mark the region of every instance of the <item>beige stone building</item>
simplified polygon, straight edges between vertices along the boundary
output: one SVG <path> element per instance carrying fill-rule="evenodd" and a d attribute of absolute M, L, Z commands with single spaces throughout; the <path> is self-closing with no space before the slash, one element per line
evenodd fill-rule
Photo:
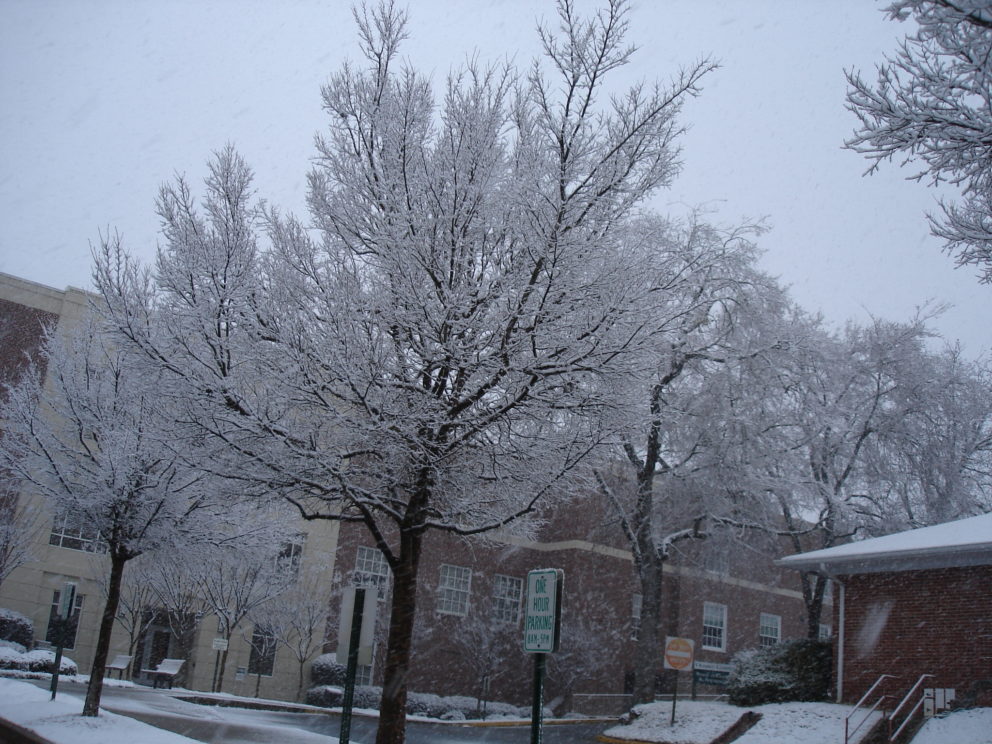
<path fill-rule="evenodd" d="M 109 574 L 109 558 L 100 551 L 96 535 L 87 534 L 53 513 L 43 501 L 29 492 L 15 493 L 0 484 L 9 508 L 15 498 L 21 512 L 31 515 L 31 559 L 15 569 L 0 587 L 0 606 L 27 616 L 33 623 L 36 643 L 42 646 L 53 641 L 53 619 L 67 582 L 75 585 L 76 630 L 64 652 L 85 673 L 89 672 L 104 604 L 103 578 Z M 24 367 L 28 357 L 38 353 L 44 326 L 56 328 L 58 333 L 70 333 L 86 312 L 91 296 L 77 288 L 59 290 L 0 273 L 0 382 L 12 381 Z M 221 654 L 216 649 L 218 618 L 205 614 L 194 624 L 190 639 L 179 639 L 165 612 L 149 605 L 139 616 L 140 629 L 133 649 L 129 634 L 120 623 L 115 625 L 109 659 L 119 654 L 134 656 L 129 674 L 138 682 L 152 683 L 152 677 L 143 671 L 154 667 L 161 659 L 188 654 L 176 683 L 196 690 L 211 690 Z M 246 695 L 258 693 L 264 697 L 291 699 L 297 694 L 299 662 L 283 644 L 251 644 L 258 637 L 252 624 L 246 622 L 232 632 L 223 675 L 223 692 Z M 331 522 L 298 522 L 299 539 L 286 548 L 296 570 L 326 578 L 316 582 L 315 591 L 326 594 L 324 605 L 329 604 L 338 526 Z M 318 654 L 327 629 L 319 627 L 313 656 Z"/>

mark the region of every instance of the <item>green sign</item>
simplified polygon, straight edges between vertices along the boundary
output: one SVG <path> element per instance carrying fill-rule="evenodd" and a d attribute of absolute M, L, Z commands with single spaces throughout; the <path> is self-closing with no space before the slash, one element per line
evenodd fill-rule
<path fill-rule="evenodd" d="M 524 630 L 524 651 L 531 653 L 551 653 L 559 650 L 560 640 L 560 613 L 563 577 L 563 571 L 559 569 L 543 569 L 529 572 L 527 578 L 528 584 Z"/>

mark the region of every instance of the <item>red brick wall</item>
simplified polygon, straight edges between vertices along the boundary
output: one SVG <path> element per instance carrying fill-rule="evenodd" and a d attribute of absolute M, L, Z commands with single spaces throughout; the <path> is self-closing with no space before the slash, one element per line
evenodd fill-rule
<path fill-rule="evenodd" d="M 992 566 L 853 575 L 841 578 L 845 586 L 845 626 L 843 694 L 844 701 L 855 702 L 881 674 L 898 674 L 898 680 L 887 680 L 883 693 L 901 696 L 924 673 L 937 675 L 925 683 L 927 687 L 955 688 L 959 697 L 978 679 L 992 679 Z M 980 702 L 992 706 L 992 699 L 987 692 Z"/>
<path fill-rule="evenodd" d="M 551 551 L 489 543 L 430 532 L 427 537 L 420 568 L 414 656 L 409 681 L 410 689 L 445 694 L 473 694 L 478 676 L 477 663 L 460 652 L 453 641 L 459 627 L 486 613 L 494 573 L 523 578 L 532 569 L 552 567 L 565 568 L 564 625 L 581 618 L 588 635 L 599 638 L 603 648 L 581 653 L 570 661 L 564 656 L 575 648 L 575 640 L 564 635 L 562 652 L 550 667 L 545 699 L 584 693 L 622 694 L 636 654 L 636 643 L 631 637 L 632 595 L 637 591 L 632 561 L 621 557 L 574 548 Z M 783 638 L 803 637 L 806 632 L 802 599 L 743 586 L 714 574 L 705 574 L 695 562 L 681 555 L 672 561 L 695 573 L 679 577 L 666 571 L 663 590 L 662 637 L 674 626 L 678 635 L 695 639 L 700 659 L 726 663 L 740 650 L 759 646 L 758 629 L 760 613 L 767 612 L 781 615 Z M 529 703 L 533 659 L 522 651 L 523 632 L 519 625 L 511 631 L 512 649 L 491 688 L 491 698 L 521 704 Z M 436 592 L 442 563 L 473 569 L 468 619 L 437 613 Z M 702 612 L 705 601 L 728 605 L 728 643 L 726 652 L 701 651 Z M 745 569 L 751 581 L 763 576 L 770 585 L 798 590 L 798 572 L 777 570 L 767 558 L 763 567 L 755 555 L 749 553 L 746 561 L 731 561 L 730 577 L 740 578 Z M 341 530 L 335 569 L 337 581 L 350 581 L 358 545 L 374 545 L 363 526 L 350 524 Z M 387 617 L 379 616 L 380 633 L 374 670 L 376 683 L 381 683 Z M 589 661 L 584 656 L 594 659 L 575 679 L 556 678 L 554 663 L 576 664 Z M 336 635 L 339 598 L 332 598 L 330 633 Z M 567 529 L 555 529 L 554 539 L 564 540 L 573 526 L 570 522 Z M 679 690 L 689 691 L 690 676 L 683 673 Z M 579 539 L 593 536 L 578 527 Z M 388 611 L 388 603 L 379 603 L 382 616 Z M 700 693 L 723 691 L 700 687 Z M 662 675 L 662 658 L 657 659 L 658 671 Z M 601 538 L 597 544 L 612 542 Z"/>
<path fill-rule="evenodd" d="M 45 326 L 56 322 L 58 318 L 55 314 L 39 310 L 6 300 L 0 299 L 0 382 L 13 382 L 26 365 L 29 357 L 36 359 L 42 340 L 42 333 Z"/>

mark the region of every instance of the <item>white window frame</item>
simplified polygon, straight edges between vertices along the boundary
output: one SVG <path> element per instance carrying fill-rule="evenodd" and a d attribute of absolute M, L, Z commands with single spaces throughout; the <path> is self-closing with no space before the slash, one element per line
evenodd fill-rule
<path fill-rule="evenodd" d="M 372 686 L 373 682 L 373 665 L 363 665 L 359 664 L 356 668 L 355 686 Z"/>
<path fill-rule="evenodd" d="M 760 613 L 759 622 L 759 644 L 762 648 L 776 645 L 781 642 L 782 637 L 781 616 L 776 614 L 768 613 Z"/>
<path fill-rule="evenodd" d="M 832 627 L 830 624 L 820 623 L 818 629 L 818 640 L 829 640 L 833 637 Z"/>
<path fill-rule="evenodd" d="M 501 574 L 495 574 L 493 578 L 492 613 L 493 620 L 513 624 L 518 623 L 520 616 L 520 610 L 523 593 L 523 579 Z"/>
<path fill-rule="evenodd" d="M 50 545 L 67 549 L 93 553 L 107 553 L 108 549 L 106 542 L 102 539 L 97 531 L 79 525 L 78 520 L 73 520 L 68 512 L 63 512 L 54 519 L 49 538 Z"/>
<path fill-rule="evenodd" d="M 437 613 L 461 616 L 465 617 L 468 613 L 471 586 L 472 570 L 467 567 L 445 564 L 441 564 L 440 569 L 440 577 L 437 595 Z"/>
<path fill-rule="evenodd" d="M 305 546 L 306 534 L 299 534 L 291 540 L 282 543 L 278 554 L 276 558 L 276 566 L 277 570 L 284 571 L 289 574 L 298 575 Z"/>
<path fill-rule="evenodd" d="M 703 649 L 725 652 L 727 647 L 727 606 L 719 603 L 704 602 L 702 624 L 702 645 Z"/>
<path fill-rule="evenodd" d="M 378 601 L 384 601 L 387 595 L 390 577 L 390 569 L 382 552 L 378 549 L 364 546 L 360 546 L 356 553 L 356 562 L 352 580 L 353 585 L 357 587 L 376 588 Z"/>

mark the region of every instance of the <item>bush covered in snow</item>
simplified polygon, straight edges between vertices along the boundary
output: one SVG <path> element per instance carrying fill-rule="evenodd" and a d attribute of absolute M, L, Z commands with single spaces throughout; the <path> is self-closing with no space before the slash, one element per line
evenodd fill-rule
<path fill-rule="evenodd" d="M 407 714 L 417 716 L 447 720 L 467 720 L 480 718 L 479 704 L 475 697 L 459 696 L 443 697 L 435 694 L 410 692 L 407 699 Z M 306 700 L 308 704 L 326 707 L 340 707 L 343 699 L 343 687 L 332 685 L 323 685 L 311 688 L 307 693 Z M 381 687 L 356 686 L 353 705 L 356 708 L 378 709 L 381 701 Z M 509 704 L 494 702 L 489 702 L 486 707 L 487 716 L 504 716 L 518 718 L 527 717 L 530 712 Z"/>
<path fill-rule="evenodd" d="M 6 608 L 0 608 L 0 640 L 12 641 L 28 648 L 33 644 L 34 632 L 32 620 L 21 614 Z"/>
<path fill-rule="evenodd" d="M 341 687 L 330 685 L 318 685 L 308 689 L 305 698 L 305 702 L 310 705 L 332 708 L 341 706 L 343 697 L 343 691 Z"/>
<path fill-rule="evenodd" d="M 6 646 L 0 646 L 0 669 L 8 669 L 22 671 L 52 673 L 55 667 L 55 652 L 48 650 L 36 650 L 28 652 L 18 651 L 16 647 Z M 76 663 L 63 655 L 60 666 L 60 674 L 78 674 L 78 669 Z"/>
<path fill-rule="evenodd" d="M 797 639 L 767 647 L 742 651 L 735 655 L 727 689 L 730 703 L 741 706 L 748 706 L 779 702 L 824 700 L 828 697 L 832 660 L 831 642 L 805 639 Z"/>
<path fill-rule="evenodd" d="M 312 663 L 311 668 L 311 677 L 312 681 L 315 686 L 322 686 L 333 685 L 341 686 L 345 684 L 346 667 L 336 661 L 336 655 L 332 653 L 319 655 Z"/>

